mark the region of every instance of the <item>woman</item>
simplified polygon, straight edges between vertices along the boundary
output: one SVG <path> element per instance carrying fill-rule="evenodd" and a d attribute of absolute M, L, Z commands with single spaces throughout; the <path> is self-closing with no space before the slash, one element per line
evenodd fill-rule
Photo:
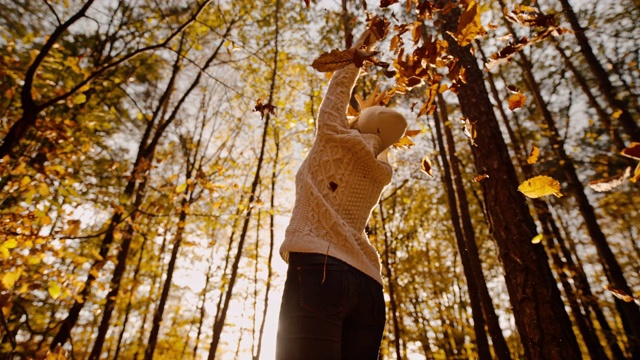
<path fill-rule="evenodd" d="M 308 155 L 296 174 L 296 199 L 291 219 L 279 253 L 289 265 L 280 313 L 276 355 L 278 360 L 301 359 L 377 359 L 385 322 L 385 307 L 379 257 L 364 231 L 372 210 L 379 200 L 382 190 L 391 181 L 392 169 L 386 158 L 386 150 L 403 136 L 407 125 L 405 118 L 397 112 L 378 106 L 365 108 L 354 123 L 349 124 L 346 112 L 352 90 L 360 71 L 352 64 L 334 73 L 319 111 L 316 139 Z M 369 28 L 360 38 L 353 47 L 369 50 L 379 39 L 375 32 Z"/>

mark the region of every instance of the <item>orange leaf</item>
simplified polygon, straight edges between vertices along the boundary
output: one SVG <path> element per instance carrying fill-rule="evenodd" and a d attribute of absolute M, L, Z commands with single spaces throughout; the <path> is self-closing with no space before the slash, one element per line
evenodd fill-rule
<path fill-rule="evenodd" d="M 457 41 L 460 46 L 464 47 L 468 45 L 478 36 L 483 36 L 486 32 L 481 23 L 481 12 L 476 1 L 470 1 L 470 2 L 467 8 L 460 16 L 456 33 L 452 35 Z"/>
<path fill-rule="evenodd" d="M 527 163 L 530 164 L 534 164 L 537 162 L 540 155 L 540 150 L 538 147 L 534 146 L 533 147 L 531 150 L 527 159 Z"/>
<path fill-rule="evenodd" d="M 512 110 L 512 111 L 521 107 L 525 104 L 526 100 L 526 96 L 518 92 L 510 96 L 508 100 L 509 109 Z"/>

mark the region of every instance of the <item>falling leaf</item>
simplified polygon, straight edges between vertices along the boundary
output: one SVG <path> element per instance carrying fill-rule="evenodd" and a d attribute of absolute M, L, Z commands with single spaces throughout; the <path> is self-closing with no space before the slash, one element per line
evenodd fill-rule
<path fill-rule="evenodd" d="M 419 134 L 423 132 L 422 130 L 406 130 L 406 131 L 403 137 L 398 141 L 392 145 L 392 147 L 397 148 L 409 148 L 416 144 L 410 139 L 410 138 L 414 137 Z"/>
<path fill-rule="evenodd" d="M 531 150 L 527 159 L 527 163 L 530 164 L 534 164 L 538 161 L 540 154 L 540 150 L 538 147 L 534 146 L 533 147 Z"/>
<path fill-rule="evenodd" d="M 634 297 L 628 294 L 624 291 L 607 284 L 603 286 L 605 290 L 607 290 L 611 292 L 614 296 L 626 302 L 632 302 L 634 301 Z"/>
<path fill-rule="evenodd" d="M 398 2 L 400 1 L 398 0 L 380 0 L 380 4 L 379 7 L 381 8 L 385 8 Z"/>
<path fill-rule="evenodd" d="M 187 183 L 183 183 L 179 185 L 178 185 L 175 190 L 176 193 L 182 193 L 186 190 L 187 186 Z"/>
<path fill-rule="evenodd" d="M 38 186 L 38 192 L 41 196 L 45 197 L 51 194 L 49 188 L 46 183 L 40 183 Z"/>
<path fill-rule="evenodd" d="M 415 145 L 415 144 L 409 137 L 405 135 L 398 141 L 392 145 L 392 147 L 397 148 L 409 148 Z"/>
<path fill-rule="evenodd" d="M 521 107 L 525 104 L 526 100 L 526 96 L 518 92 L 510 96 L 508 100 L 509 109 L 512 110 L 512 111 Z"/>
<path fill-rule="evenodd" d="M 352 48 L 351 49 L 343 50 L 335 49 L 330 52 L 321 54 L 318 58 L 314 60 L 311 66 L 319 72 L 332 72 L 343 68 L 351 64 L 361 67 L 364 61 L 369 59 L 378 53 L 374 51 L 368 51 Z"/>
<path fill-rule="evenodd" d="M 432 165 L 430 159 L 425 155 L 422 160 L 421 163 L 421 171 L 422 171 L 428 175 L 428 176 L 433 177 L 432 170 Z"/>
<path fill-rule="evenodd" d="M 532 238 L 531 242 L 532 244 L 536 244 L 540 243 L 543 238 L 543 235 L 541 234 L 537 234 L 536 236 Z"/>
<path fill-rule="evenodd" d="M 466 10 L 460 15 L 457 30 L 455 34 L 451 34 L 462 48 L 468 45 L 478 36 L 483 36 L 486 32 L 481 23 L 481 12 L 476 1 L 470 1 L 470 2 Z"/>
<path fill-rule="evenodd" d="M 488 174 L 481 174 L 476 176 L 471 180 L 474 182 L 480 182 L 490 177 L 489 176 Z"/>
<path fill-rule="evenodd" d="M 77 105 L 85 103 L 87 99 L 86 95 L 83 93 L 81 93 L 74 97 L 73 102 Z"/>
<path fill-rule="evenodd" d="M 264 104 L 262 103 L 262 99 L 258 99 L 254 108 L 254 111 L 257 111 L 261 113 L 261 118 L 264 118 L 265 114 L 268 113 L 275 116 L 275 106 L 271 104 Z"/>
<path fill-rule="evenodd" d="M 307 8 L 311 7 L 310 6 L 310 0 L 304 0 L 305 3 Z"/>
<path fill-rule="evenodd" d="M 22 268 L 19 268 L 15 270 L 10 272 L 5 273 L 2 277 L 2 278 L 1 282 L 5 289 L 10 290 L 12 289 L 17 281 L 20 277 L 22 273 Z"/>
<path fill-rule="evenodd" d="M 632 158 L 636 160 L 640 160 L 640 142 L 632 142 L 630 146 L 622 150 L 621 153 L 624 156 Z"/>
<path fill-rule="evenodd" d="M 608 191 L 623 184 L 631 175 L 631 167 L 627 167 L 623 173 L 612 177 L 591 181 L 590 180 L 589 185 L 594 191 L 601 192 Z"/>
<path fill-rule="evenodd" d="M 620 115 L 621 116 L 623 112 L 621 109 L 617 109 L 613 114 L 612 112 L 612 117 L 615 119 L 619 119 Z"/>
<path fill-rule="evenodd" d="M 470 140 L 472 145 L 475 146 L 475 139 L 477 135 L 476 129 L 475 127 L 475 123 L 464 117 L 463 117 L 459 120 L 462 122 L 464 129 L 464 133 Z"/>
<path fill-rule="evenodd" d="M 60 285 L 56 282 L 50 281 L 48 287 L 48 292 L 50 296 L 54 299 L 57 299 L 60 295 L 62 290 L 61 289 Z"/>
<path fill-rule="evenodd" d="M 561 197 L 560 189 L 561 187 L 559 182 L 555 179 L 548 176 L 541 175 L 531 178 L 525 181 L 519 185 L 518 190 L 528 197 L 533 198 L 537 198 L 553 194 L 558 197 Z"/>
<path fill-rule="evenodd" d="M 635 169 L 633 176 L 630 179 L 630 180 L 632 183 L 636 183 L 639 179 L 640 181 L 640 164 L 639 162 Z"/>

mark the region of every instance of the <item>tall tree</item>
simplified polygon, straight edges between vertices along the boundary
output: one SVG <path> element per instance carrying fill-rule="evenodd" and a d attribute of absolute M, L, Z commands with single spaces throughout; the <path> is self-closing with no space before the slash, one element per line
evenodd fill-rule
<path fill-rule="evenodd" d="M 531 359 L 544 358 L 581 358 L 580 351 L 561 297 L 548 264 L 548 259 L 543 248 L 531 245 L 531 240 L 536 234 L 536 227 L 523 196 L 517 192 L 518 180 L 484 84 L 483 75 L 469 45 L 462 47 L 448 32 L 455 33 L 461 12 L 458 7 L 442 17 L 442 33 L 448 44 L 451 55 L 456 57 L 466 72 L 466 82 L 460 85 L 458 97 L 463 113 L 476 127 L 473 150 L 477 173 L 489 175 L 481 184 L 492 233 L 496 241 L 506 275 L 506 281 L 517 327 L 524 344 L 526 357 Z"/>
<path fill-rule="evenodd" d="M 613 112 L 620 110 L 621 114 L 619 118 L 620 123 L 631 140 L 636 142 L 640 142 L 640 128 L 630 112 L 627 103 L 619 98 L 616 89 L 611 82 L 608 74 L 596 56 L 590 44 L 585 30 L 581 25 L 569 1 L 570 0 L 559 0 L 562 6 L 562 10 L 573 30 L 582 54 L 586 60 L 589 67 L 596 78 L 600 91 L 607 101 Z"/>

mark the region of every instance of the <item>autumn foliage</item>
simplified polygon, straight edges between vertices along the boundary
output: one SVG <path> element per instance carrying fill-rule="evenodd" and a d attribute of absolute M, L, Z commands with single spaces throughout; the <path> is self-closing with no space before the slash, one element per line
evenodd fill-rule
<path fill-rule="evenodd" d="M 331 74 L 349 65 L 362 69 L 347 114 L 354 118 L 365 106 L 385 105 L 404 113 L 411 130 L 389 152 L 395 176 L 371 216 L 366 232 L 380 254 L 386 294 L 388 324 L 381 351 L 382 358 L 481 359 L 557 358 L 632 359 L 640 357 L 640 129 L 640 72 L 638 62 L 640 8 L 637 1 L 590 0 L 498 1 L 395 0 L 186 2 L 70 0 L 2 3 L 0 11 L 0 358 L 27 359 L 227 359 L 272 358 L 277 321 L 273 316 L 287 266 L 276 254 L 293 202 L 295 172 L 313 142 L 317 112 Z M 374 51 L 346 46 L 367 28 L 379 43 Z"/>

